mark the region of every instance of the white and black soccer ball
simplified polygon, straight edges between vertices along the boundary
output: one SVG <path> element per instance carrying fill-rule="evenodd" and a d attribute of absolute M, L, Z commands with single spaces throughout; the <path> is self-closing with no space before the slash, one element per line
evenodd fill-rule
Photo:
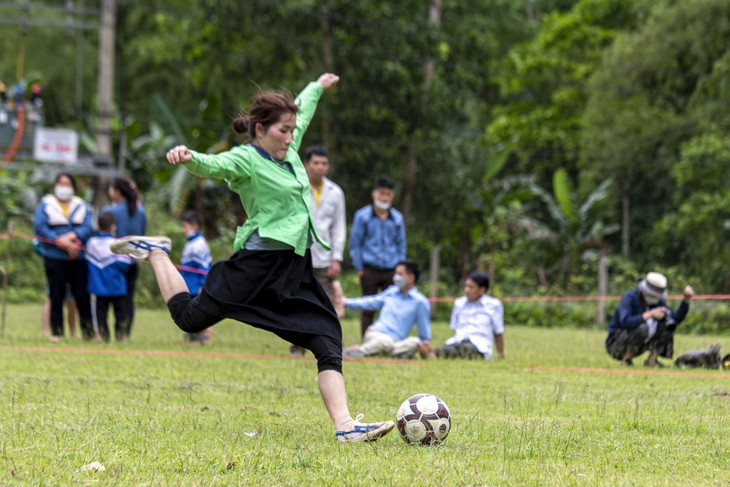
<path fill-rule="evenodd" d="M 451 417 L 448 407 L 441 399 L 434 395 L 425 393 L 411 396 L 401 404 L 397 414 L 396 423 L 398 431 L 405 442 L 414 445 L 434 445 L 443 442 L 449 434 L 451 427 Z"/>

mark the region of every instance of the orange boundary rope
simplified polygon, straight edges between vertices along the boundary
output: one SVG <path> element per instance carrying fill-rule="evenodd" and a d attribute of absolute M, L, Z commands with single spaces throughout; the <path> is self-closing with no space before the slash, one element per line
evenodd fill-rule
<path fill-rule="evenodd" d="M 619 301 L 622 296 L 520 296 L 516 297 L 500 297 L 499 299 L 504 302 L 587 302 L 610 301 Z M 0 241 L 4 240 L 8 240 L 13 237 L 18 237 L 24 239 L 31 240 L 35 239 L 39 241 L 53 245 L 56 241 L 49 239 L 20 232 L 9 232 L 11 233 L 0 234 Z M 730 294 L 708 294 L 706 295 L 696 295 L 691 299 L 696 300 L 712 301 L 730 300 Z M 207 275 L 208 271 L 203 270 L 196 268 L 188 267 L 175 264 L 176 268 L 189 272 L 203 274 Z M 429 298 L 429 301 L 437 303 L 452 303 L 457 297 L 438 297 L 436 298 Z M 670 295 L 667 299 L 682 299 L 684 295 Z"/>

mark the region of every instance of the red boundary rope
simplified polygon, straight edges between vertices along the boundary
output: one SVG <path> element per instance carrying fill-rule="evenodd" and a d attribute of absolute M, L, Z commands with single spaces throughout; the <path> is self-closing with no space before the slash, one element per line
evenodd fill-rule
<path fill-rule="evenodd" d="M 504 302 L 587 302 L 610 301 L 619 301 L 622 296 L 525 296 L 523 297 L 517 296 L 505 297 L 498 298 Z M 9 232 L 11 233 L 0 234 L 0 240 L 8 240 L 13 237 L 30 240 L 35 240 L 52 245 L 56 245 L 55 240 L 28 234 L 21 232 Z M 707 301 L 726 300 L 730 300 L 730 294 L 709 294 L 705 295 L 695 295 L 692 300 L 703 300 Z M 190 267 L 175 264 L 176 268 L 189 272 L 207 275 L 208 271 Z M 449 303 L 454 301 L 456 297 L 437 297 L 428 299 L 432 302 L 439 303 Z M 669 295 L 668 299 L 682 299 L 684 295 Z M 85 250 L 85 246 L 80 246 L 80 250 Z"/>

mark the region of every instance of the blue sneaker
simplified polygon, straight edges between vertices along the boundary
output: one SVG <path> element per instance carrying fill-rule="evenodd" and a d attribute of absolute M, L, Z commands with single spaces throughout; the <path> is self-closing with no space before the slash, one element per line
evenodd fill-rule
<path fill-rule="evenodd" d="M 348 431 L 337 431 L 336 436 L 337 440 L 343 442 L 362 442 L 375 441 L 388 433 L 394 428 L 395 424 L 392 420 L 379 423 L 361 423 L 360 421 L 364 416 L 360 413 L 355 419 L 355 423 L 353 429 Z"/>
<path fill-rule="evenodd" d="M 116 239 L 111 243 L 110 248 L 114 253 L 121 254 L 125 254 L 139 260 L 146 260 L 149 256 L 150 252 L 157 249 L 162 250 L 169 254 L 171 250 L 171 239 L 165 236 L 128 236 L 122 238 Z"/>

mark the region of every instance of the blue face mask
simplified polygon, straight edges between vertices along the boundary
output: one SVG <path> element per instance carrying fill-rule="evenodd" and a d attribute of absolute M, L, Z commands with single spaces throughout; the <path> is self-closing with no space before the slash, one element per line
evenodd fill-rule
<path fill-rule="evenodd" d="M 402 291 L 407 285 L 407 281 L 406 278 L 396 273 L 393 277 L 393 282 L 398 288 L 398 289 Z"/>

